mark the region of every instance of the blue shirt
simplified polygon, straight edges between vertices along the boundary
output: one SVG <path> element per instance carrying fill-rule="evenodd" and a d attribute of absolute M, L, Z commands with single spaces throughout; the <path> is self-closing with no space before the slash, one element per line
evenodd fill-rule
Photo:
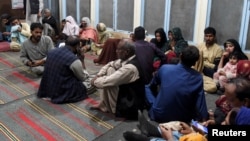
<path fill-rule="evenodd" d="M 158 122 L 181 121 L 189 123 L 192 119 L 197 119 L 197 117 L 206 119 L 208 117 L 208 113 L 203 86 L 203 80 L 202 75 L 193 69 L 185 66 L 181 64 L 175 65 L 164 65 L 160 68 L 158 72 L 150 84 L 152 86 L 146 86 L 146 96 L 148 100 L 151 104 L 151 107 L 149 111 L 149 115 L 151 119 Z M 152 92 L 148 89 L 154 85 L 160 85 L 159 91 L 156 97 L 153 96 Z"/>

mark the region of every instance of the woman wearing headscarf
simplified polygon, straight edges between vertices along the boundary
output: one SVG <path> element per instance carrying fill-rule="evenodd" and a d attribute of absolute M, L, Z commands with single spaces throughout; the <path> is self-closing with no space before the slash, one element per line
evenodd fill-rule
<path fill-rule="evenodd" d="M 91 48 L 93 55 L 100 55 L 102 50 L 102 48 L 104 44 L 107 40 L 109 38 L 112 36 L 111 33 L 112 32 L 107 31 L 106 26 L 104 23 L 98 23 L 96 27 L 96 28 L 98 32 L 98 41 L 96 42 L 94 42 L 91 44 Z"/>
<path fill-rule="evenodd" d="M 167 61 L 168 63 L 172 63 L 172 60 L 176 60 L 177 57 L 178 59 L 181 53 L 184 48 L 188 47 L 188 45 L 187 41 L 184 40 L 181 29 L 178 27 L 177 27 L 173 28 L 173 29 L 169 31 L 170 37 L 171 35 L 172 40 L 170 41 L 171 43 L 169 47 L 169 51 L 165 52 L 165 53 L 167 56 Z"/>
<path fill-rule="evenodd" d="M 159 28 L 155 30 L 155 38 L 153 38 L 149 41 L 152 43 L 164 53 L 167 51 L 168 46 L 167 37 L 165 32 L 163 28 Z M 154 57 L 154 63 L 153 65 L 155 70 L 157 70 L 160 66 L 161 62 L 160 64 L 160 60 L 159 57 L 155 56 L 157 57 Z"/>
<path fill-rule="evenodd" d="M 228 39 L 224 44 L 224 52 L 220 60 L 218 67 L 218 69 L 223 68 L 224 65 L 225 67 L 225 65 L 229 60 L 229 54 L 233 53 L 234 52 L 238 52 L 239 54 L 239 58 L 237 59 L 242 60 L 248 60 L 248 58 L 243 52 L 241 49 L 240 45 L 239 45 L 238 41 L 237 41 L 234 39 Z"/>
<path fill-rule="evenodd" d="M 76 22 L 74 18 L 71 16 L 67 16 L 65 20 L 66 20 L 66 24 L 64 26 L 62 33 L 63 33 L 68 36 L 74 36 L 74 35 L 78 36 L 79 34 L 79 27 Z"/>
<path fill-rule="evenodd" d="M 84 52 L 86 52 L 90 50 L 91 48 L 91 46 L 90 46 L 92 42 L 97 43 L 98 39 L 98 37 L 96 29 L 92 27 L 90 23 L 90 19 L 87 17 L 83 17 L 81 20 L 80 30 L 79 34 L 80 38 L 83 43 L 83 48 Z"/>

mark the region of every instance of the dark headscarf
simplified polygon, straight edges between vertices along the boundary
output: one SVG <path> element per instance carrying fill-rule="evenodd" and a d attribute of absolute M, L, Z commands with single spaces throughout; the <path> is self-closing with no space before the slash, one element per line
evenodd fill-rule
<path fill-rule="evenodd" d="M 173 35 L 175 41 L 184 40 L 181 29 L 178 27 L 176 27 L 171 30 L 171 31 Z"/>
<path fill-rule="evenodd" d="M 156 37 L 156 34 L 159 33 L 161 38 L 161 39 L 160 43 L 159 40 L 158 42 L 156 38 L 154 38 L 150 41 L 150 42 L 155 44 L 156 46 L 157 47 L 163 51 L 164 53 L 167 49 L 167 37 L 165 32 L 163 28 L 159 28 L 155 30 L 155 37 Z"/>
<path fill-rule="evenodd" d="M 181 29 L 178 27 L 176 27 L 171 30 L 171 31 L 173 35 L 173 38 L 176 42 L 175 49 L 174 51 L 177 57 L 179 57 L 179 56 L 183 50 L 184 48 L 188 47 L 188 45 L 187 41 L 185 41 L 182 35 Z"/>
<path fill-rule="evenodd" d="M 234 45 L 234 49 L 233 52 L 238 52 L 239 54 L 239 58 L 237 59 L 242 60 L 248 60 L 248 58 L 243 52 L 238 42 L 239 41 L 237 41 L 234 39 L 229 39 L 224 43 L 224 47 L 226 47 L 226 44 L 229 43 L 230 43 Z"/>

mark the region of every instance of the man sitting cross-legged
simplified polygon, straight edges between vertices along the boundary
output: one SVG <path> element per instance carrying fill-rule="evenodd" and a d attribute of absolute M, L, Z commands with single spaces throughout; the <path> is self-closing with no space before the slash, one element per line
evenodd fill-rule
<path fill-rule="evenodd" d="M 54 49 L 54 46 L 52 41 L 50 37 L 48 36 L 42 36 L 43 27 L 41 23 L 32 23 L 30 27 L 31 31 L 31 37 L 23 42 L 21 46 L 21 53 L 20 58 L 21 60 L 25 65 L 30 67 L 31 71 L 37 74 L 38 75 L 42 75 L 42 74 L 44 70 L 44 63 L 45 65 L 47 55 L 50 50 Z"/>
<path fill-rule="evenodd" d="M 146 98 L 149 104 L 149 115 L 150 119 L 159 122 L 166 122 L 178 120 L 188 123 L 193 119 L 204 120 L 208 117 L 208 115 L 204 92 L 203 87 L 203 80 L 201 74 L 195 70 L 191 68 L 199 58 L 199 50 L 194 46 L 188 46 L 181 51 L 180 58 L 180 63 L 176 65 L 167 64 L 162 66 L 158 71 L 149 85 L 146 85 Z M 158 92 L 156 88 L 158 88 Z"/>
<path fill-rule="evenodd" d="M 88 81 L 89 75 L 86 70 L 84 60 L 84 54 L 80 52 L 80 39 L 76 36 L 69 36 L 66 41 L 66 45 L 63 47 L 55 49 L 49 52 L 47 58 L 44 71 L 38 93 L 39 98 L 50 98 L 52 103 L 60 104 L 80 101 L 88 97 L 87 94 L 87 86 L 82 83 Z"/>
<path fill-rule="evenodd" d="M 99 104 L 93 107 L 99 109 L 104 112 L 108 112 L 113 113 L 118 117 L 123 117 L 129 119 L 137 119 L 138 115 L 137 110 L 143 108 L 144 104 L 144 94 L 145 96 L 144 89 L 144 84 L 141 70 L 140 65 L 135 54 L 135 46 L 133 42 L 129 39 L 122 39 L 119 43 L 116 52 L 119 59 L 114 61 L 109 62 L 107 65 L 103 66 L 95 78 L 93 78 L 91 83 L 98 88 L 102 88 L 101 99 Z"/>

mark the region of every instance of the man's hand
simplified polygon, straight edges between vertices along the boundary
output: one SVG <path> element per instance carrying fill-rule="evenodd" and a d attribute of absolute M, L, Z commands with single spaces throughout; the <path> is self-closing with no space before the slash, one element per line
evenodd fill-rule
<path fill-rule="evenodd" d="M 162 126 L 159 126 L 162 133 L 162 137 L 167 140 L 170 141 L 174 141 L 172 131 L 170 128 L 167 128 L 161 125 Z"/>
<path fill-rule="evenodd" d="M 211 119 L 209 120 L 208 120 L 202 123 L 203 126 L 214 125 L 215 124 L 215 120 Z"/>
<path fill-rule="evenodd" d="M 33 62 L 32 61 L 28 61 L 27 63 L 27 67 L 28 66 L 32 67 L 33 66 Z"/>
<path fill-rule="evenodd" d="M 91 85 L 94 86 L 96 86 L 94 84 L 95 80 L 99 77 L 98 76 L 94 77 L 91 81 Z"/>
<path fill-rule="evenodd" d="M 181 122 L 180 125 L 182 128 L 179 132 L 183 134 L 188 134 L 193 132 L 193 131 L 189 125 L 184 122 Z"/>
<path fill-rule="evenodd" d="M 6 36 L 6 35 L 10 35 L 12 33 L 8 32 L 3 32 L 2 34 Z"/>
<path fill-rule="evenodd" d="M 20 32 L 22 31 L 22 28 L 20 27 L 18 27 L 17 31 Z"/>
<path fill-rule="evenodd" d="M 40 59 L 42 60 L 28 61 L 27 65 L 33 67 L 44 65 L 45 61 L 46 60 Z"/>

